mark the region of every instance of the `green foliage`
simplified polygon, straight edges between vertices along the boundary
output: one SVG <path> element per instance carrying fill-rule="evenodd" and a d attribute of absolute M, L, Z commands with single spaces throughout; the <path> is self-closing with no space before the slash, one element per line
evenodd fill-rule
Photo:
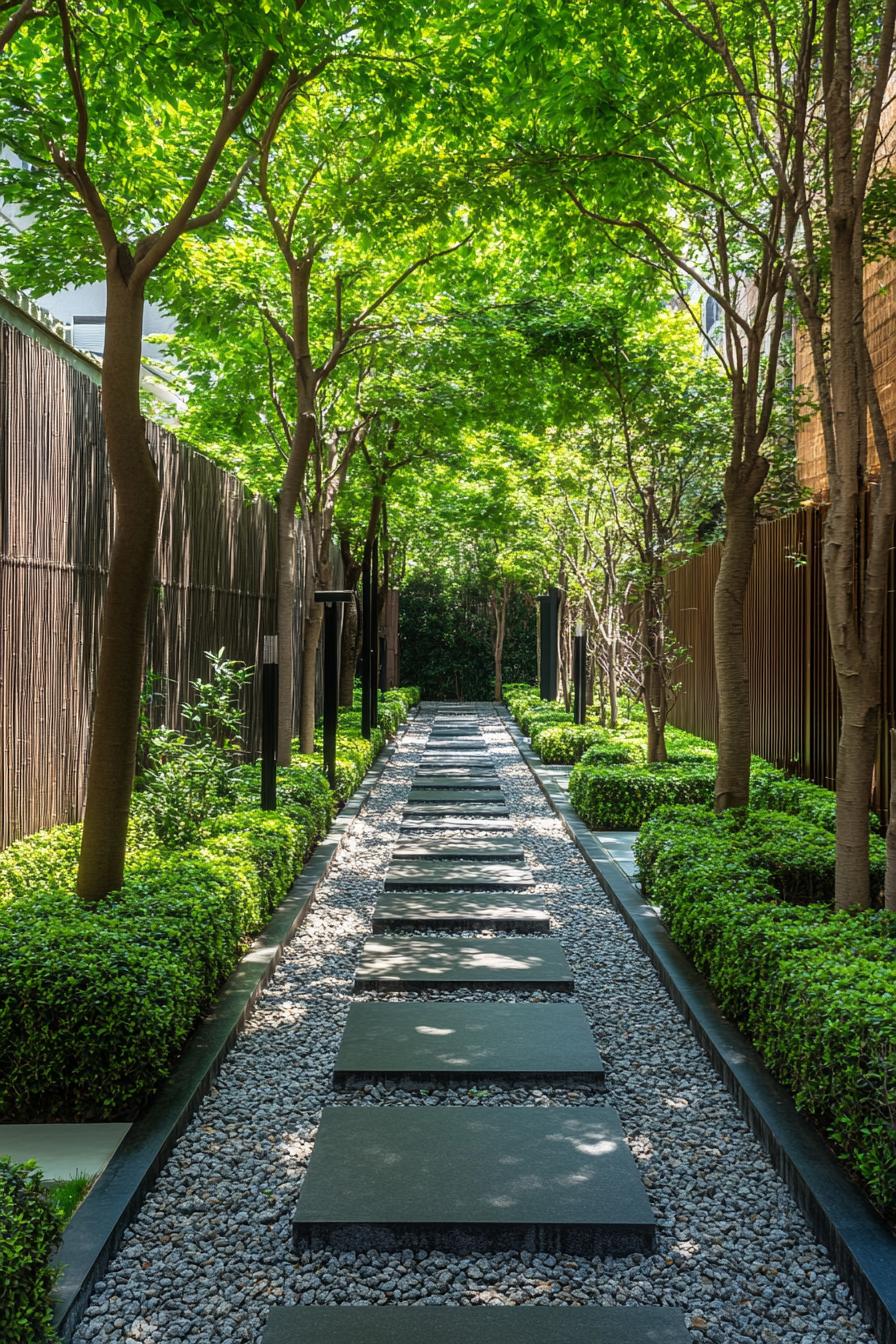
<path fill-rule="evenodd" d="M 47 1188 L 47 1194 L 63 1225 L 67 1224 L 88 1192 L 93 1180 L 91 1176 L 80 1172 L 70 1179 L 50 1184 Z"/>
<path fill-rule="evenodd" d="M 488 606 L 488 593 L 483 585 L 456 585 L 450 581 L 415 575 L 402 589 L 400 613 L 403 673 L 420 686 L 425 699 L 493 700 L 494 694 L 494 664 L 492 628 Z M 503 662 L 508 677 L 532 675 L 535 658 L 535 613 L 531 602 L 518 592 L 510 599 Z"/>
<path fill-rule="evenodd" d="M 712 803 L 715 783 L 715 763 L 697 761 L 639 767 L 622 765 L 588 765 L 581 763 L 572 770 L 569 782 L 569 795 L 572 805 L 591 829 L 638 830 L 659 807 L 674 803 Z"/>
<path fill-rule="evenodd" d="M 238 753 L 243 747 L 242 733 L 244 724 L 245 712 L 241 704 L 241 693 L 252 681 L 254 669 L 237 660 L 225 659 L 223 647 L 215 653 L 206 652 L 206 656 L 211 666 L 211 678 L 207 681 L 197 678 L 190 683 L 195 698 L 182 706 L 181 712 L 186 728 L 187 739 L 199 746 L 230 754 Z"/>
<path fill-rule="evenodd" d="M 0 1339 L 23 1344 L 40 1344 L 53 1338 L 51 1292 L 57 1274 L 49 1261 L 61 1238 L 62 1220 L 42 1184 L 40 1173 L 33 1163 L 19 1165 L 0 1155 L 0 1330 Z"/>
<path fill-rule="evenodd" d="M 139 781 L 139 790 L 134 794 L 131 811 L 132 820 L 138 829 L 154 836 L 165 845 L 181 847 L 195 840 L 205 819 L 212 813 L 232 803 L 236 797 L 235 770 L 214 746 L 191 746 L 185 742 L 176 747 L 169 739 L 169 752 L 158 763 L 145 770 Z"/>
<path fill-rule="evenodd" d="M 818 900 L 824 890 L 830 897 L 833 850 L 830 834 L 806 820 L 777 813 L 751 813 L 746 823 L 699 808 L 668 808 L 657 813 L 643 828 L 635 846 L 643 885 L 660 905 L 672 936 L 707 977 L 723 1011 L 748 1033 L 774 1074 L 793 1091 L 798 1106 L 819 1122 L 833 1147 L 865 1185 L 876 1206 L 889 1218 L 896 1214 L 896 1153 L 892 1083 L 896 1058 L 896 915 L 882 911 L 837 912 L 822 904 L 794 905 L 782 898 Z M 787 857 L 788 845 L 796 856 L 805 850 L 811 878 L 797 876 Z M 880 877 L 882 851 L 874 859 Z"/>
<path fill-rule="evenodd" d="M 571 764 L 579 760 L 586 751 L 601 751 L 614 750 L 606 744 L 607 733 L 602 728 L 565 723 L 541 726 L 532 735 L 532 746 L 544 762 L 550 764 L 562 763 Z M 625 748 L 616 748 L 616 752 L 624 752 Z M 623 754 L 621 759 L 628 760 L 628 756 Z"/>

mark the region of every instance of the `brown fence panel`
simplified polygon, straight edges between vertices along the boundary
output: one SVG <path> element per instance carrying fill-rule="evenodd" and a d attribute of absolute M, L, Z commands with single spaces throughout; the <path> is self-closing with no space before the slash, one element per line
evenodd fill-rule
<path fill-rule="evenodd" d="M 94 682 L 111 531 L 111 491 L 107 471 L 96 367 L 0 300 L 0 794 L 0 845 L 46 826 L 78 818 L 83 806 Z M 264 634 L 275 630 L 276 516 L 270 505 L 247 495 L 239 482 L 157 426 L 149 425 L 150 446 L 158 464 L 163 493 L 156 584 L 148 619 L 148 666 L 164 678 L 165 703 L 158 716 L 175 725 L 191 680 L 208 672 L 205 651 L 224 647 L 227 656 L 259 665 Z M 254 751 L 260 742 L 260 699 L 252 686 L 247 697 L 247 746 Z M 298 636 L 304 611 L 298 603 L 295 618 Z"/>
<path fill-rule="evenodd" d="M 826 622 L 822 554 L 824 510 L 807 508 L 758 528 L 746 608 L 746 636 L 751 714 L 752 751 L 829 789 L 835 786 L 840 705 Z M 679 673 L 682 688 L 671 717 L 676 725 L 714 740 L 717 728 L 717 702 L 713 650 L 712 596 L 722 549 L 717 544 L 671 573 L 669 580 L 668 618 L 672 631 L 691 656 Z M 893 730 L 896 724 L 896 560 L 891 546 L 889 603 L 885 625 L 880 748 L 873 790 L 873 805 L 884 814 L 888 805 Z"/>

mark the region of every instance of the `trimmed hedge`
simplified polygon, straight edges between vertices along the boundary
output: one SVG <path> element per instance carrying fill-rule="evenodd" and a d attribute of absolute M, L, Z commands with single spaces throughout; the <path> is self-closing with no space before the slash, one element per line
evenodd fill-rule
<path fill-rule="evenodd" d="M 49 1261 L 61 1238 L 62 1222 L 43 1188 L 40 1172 L 33 1163 L 20 1165 L 0 1156 L 0 1339 L 11 1344 L 38 1344 L 53 1339 L 51 1292 L 57 1274 Z"/>
<path fill-rule="evenodd" d="M 639 767 L 627 765 L 578 765 L 570 772 L 569 795 L 571 803 L 591 830 L 637 830 L 662 806 L 675 803 L 712 804 L 715 784 L 715 764 L 710 762 L 697 761 Z"/>
<path fill-rule="evenodd" d="M 805 819 L 768 812 L 754 812 L 743 826 L 732 815 L 717 817 L 702 808 L 665 808 L 646 824 L 635 846 L 644 885 L 662 910 L 672 936 L 708 979 L 723 1011 L 750 1035 L 772 1072 L 793 1092 L 798 1106 L 816 1120 L 832 1145 L 866 1187 L 876 1206 L 888 1217 L 896 1216 L 896 1112 L 892 1080 L 896 1073 L 896 914 L 883 911 L 836 912 L 820 904 L 793 906 L 781 898 L 803 899 L 805 892 L 792 886 L 791 867 L 778 861 L 788 846 L 809 846 L 817 900 L 829 885 L 833 847 L 829 834 Z"/>
<path fill-rule="evenodd" d="M 124 885 L 93 907 L 79 902 L 75 888 L 80 826 L 61 826 L 21 840 L 0 854 L 0 1115 L 7 1120 L 94 1120 L 133 1115 L 165 1077 L 190 1030 L 255 933 L 286 894 L 312 848 L 329 828 L 335 806 L 355 790 L 385 737 L 381 728 L 371 743 L 354 734 L 349 711 L 337 737 L 337 790 L 332 794 L 317 757 L 295 759 L 293 766 L 278 769 L 278 811 L 259 811 L 260 766 L 247 764 L 230 772 L 228 787 L 232 801 L 212 806 L 195 843 L 184 849 L 164 848 L 141 816 L 137 797 Z M 413 690 L 391 695 L 386 716 L 393 723 L 416 694 Z"/>

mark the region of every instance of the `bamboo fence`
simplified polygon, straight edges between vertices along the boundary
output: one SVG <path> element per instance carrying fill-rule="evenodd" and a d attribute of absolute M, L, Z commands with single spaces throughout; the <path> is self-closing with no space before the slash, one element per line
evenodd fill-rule
<path fill-rule="evenodd" d="M 0 845 L 44 827 L 79 818 L 83 806 L 101 613 L 108 563 L 112 514 L 96 364 L 74 352 L 25 314 L 0 300 L 0 748 Z M 276 515 L 269 503 L 248 496 L 238 481 L 152 423 L 147 429 L 163 490 L 155 588 L 149 613 L 147 666 L 164 679 L 157 718 L 175 726 L 191 680 L 208 674 L 206 651 L 224 647 L 227 656 L 259 666 L 263 635 L 275 629 Z M 254 683 L 248 690 L 246 747 L 254 753 L 260 742 L 260 699 Z M 301 599 L 294 614 L 298 638 L 303 615 Z"/>

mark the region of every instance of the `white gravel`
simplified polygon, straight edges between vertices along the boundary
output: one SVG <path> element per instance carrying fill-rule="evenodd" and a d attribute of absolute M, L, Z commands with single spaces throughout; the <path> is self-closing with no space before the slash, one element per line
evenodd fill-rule
<path fill-rule="evenodd" d="M 694 1340 L 723 1344 L 869 1344 L 872 1339 L 852 1300 L 647 962 L 550 810 L 499 719 L 483 706 L 482 721 L 526 854 L 576 975 L 577 996 L 589 1015 L 608 1071 L 606 1091 L 480 1088 L 410 1094 L 388 1085 L 335 1094 L 329 1077 L 349 1004 L 353 968 L 399 827 L 400 811 L 430 725 L 425 714 L 413 721 L 351 832 L 315 904 L 188 1131 L 182 1138 L 91 1302 L 76 1337 L 78 1344 L 257 1342 L 271 1306 L 292 1303 L 386 1303 L 670 1305 L 685 1312 Z M 359 1105 L 531 1105 L 611 1103 L 619 1111 L 661 1231 L 656 1254 L 603 1259 L 505 1252 L 468 1258 L 439 1252 L 293 1253 L 289 1223 L 323 1104 Z M 472 994 L 479 998 L 520 998 L 509 994 Z"/>

